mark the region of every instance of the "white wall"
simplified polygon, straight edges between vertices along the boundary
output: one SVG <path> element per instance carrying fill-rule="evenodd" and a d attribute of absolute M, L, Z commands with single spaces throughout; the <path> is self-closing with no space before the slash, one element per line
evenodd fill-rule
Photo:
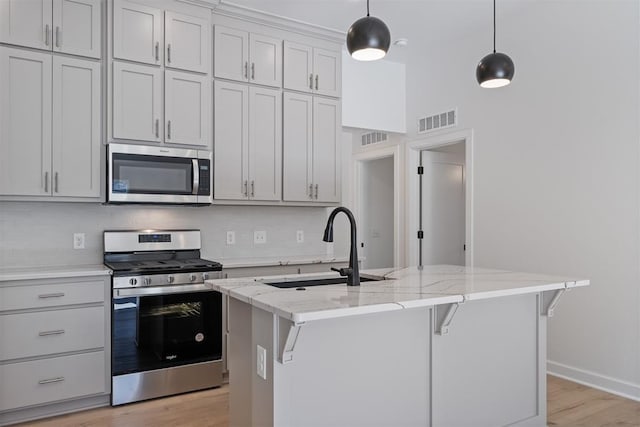
<path fill-rule="evenodd" d="M 385 268 L 394 266 L 394 254 L 393 250 L 394 234 L 394 162 L 393 157 L 387 157 L 362 162 L 362 206 L 359 242 L 364 242 L 363 254 L 366 254 L 366 258 L 363 262 L 363 268 Z"/>
<path fill-rule="evenodd" d="M 400 133 L 406 133 L 406 77 L 405 64 L 398 63 L 382 60 L 371 62 L 355 60 L 343 50 L 342 59 L 342 114 L 343 126 Z"/>
<path fill-rule="evenodd" d="M 227 206 L 194 207 L 124 206 L 81 203 L 37 203 L 0 202 L 0 267 L 47 265 L 66 265 L 101 264 L 103 252 L 102 231 L 116 229 L 144 229 L 148 228 L 169 229 L 196 228 L 202 230 L 202 253 L 204 257 L 215 260 L 242 258 L 325 254 L 326 248 L 322 235 L 327 217 L 325 208 L 309 207 L 249 207 Z M 86 250 L 76 250 L 72 249 L 72 236 L 74 232 L 86 233 Z M 267 234 L 267 244 L 253 245 L 253 230 L 265 230 Z M 226 231 L 236 231 L 236 245 L 226 245 Z M 296 230 L 304 230 L 305 242 L 300 244 L 296 242 Z"/>
<path fill-rule="evenodd" d="M 551 370 L 640 398 L 640 358 L 639 193 L 640 5 L 634 0 L 544 1 L 520 0 L 517 6 L 502 1 L 498 13 L 498 50 L 510 54 L 517 68 L 512 86 L 491 90 L 480 88 L 474 79 L 477 61 L 491 51 L 491 29 L 427 51 L 415 50 L 408 57 L 407 72 L 409 133 L 415 136 L 415 118 L 422 113 L 458 106 L 460 128 L 474 128 L 475 237 L 475 265 L 591 278 L 591 287 L 566 293 L 549 325 L 548 356 Z M 479 8 L 491 5 L 469 4 L 469 13 L 479 13 Z"/>

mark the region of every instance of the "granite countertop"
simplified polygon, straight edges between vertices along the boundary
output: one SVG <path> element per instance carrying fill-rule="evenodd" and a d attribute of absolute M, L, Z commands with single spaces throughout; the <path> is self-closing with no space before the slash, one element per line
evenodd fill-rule
<path fill-rule="evenodd" d="M 60 266 L 46 266 L 28 267 L 6 268 L 0 268 L 0 282 L 22 280 L 45 279 L 92 276 L 99 276 L 110 275 L 112 271 L 101 264 L 97 265 Z"/>
<path fill-rule="evenodd" d="M 294 256 L 265 257 L 247 258 L 216 259 L 223 265 L 223 268 L 236 268 L 251 267 L 274 266 L 299 265 L 306 264 L 317 264 L 341 262 L 348 262 L 348 257 L 337 257 L 329 255 L 298 255 Z M 361 260 L 364 258 L 358 258 Z"/>
<path fill-rule="evenodd" d="M 361 283 L 360 287 L 348 287 L 344 284 L 307 287 L 303 292 L 294 288 L 282 289 L 264 284 L 260 280 L 268 280 L 259 277 L 213 280 L 208 281 L 217 290 L 239 300 L 299 323 L 316 320 L 417 307 L 421 307 L 460 302 L 570 288 L 590 285 L 588 280 L 500 270 L 448 265 L 425 266 L 421 271 L 417 268 L 365 270 L 360 275 L 384 276 L 385 280 Z M 323 278 L 338 277 L 337 273 L 308 274 L 267 277 L 269 281 L 295 281 L 307 278 Z"/>

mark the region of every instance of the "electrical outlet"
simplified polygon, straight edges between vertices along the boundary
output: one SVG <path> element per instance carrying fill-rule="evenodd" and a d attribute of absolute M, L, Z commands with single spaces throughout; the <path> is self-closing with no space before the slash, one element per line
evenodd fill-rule
<path fill-rule="evenodd" d="M 236 242 L 235 232 L 233 231 L 227 231 L 226 236 L 226 244 L 229 245 L 234 245 Z"/>
<path fill-rule="evenodd" d="M 267 378 L 267 364 L 266 360 L 267 358 L 266 349 L 259 345 L 257 345 L 257 358 L 256 356 L 257 364 L 257 375 L 266 381 Z"/>
<path fill-rule="evenodd" d="M 84 249 L 85 247 L 85 233 L 74 233 L 73 236 L 73 248 L 76 249 Z"/>
<path fill-rule="evenodd" d="M 254 231 L 254 244 L 265 244 L 267 241 L 267 236 L 266 231 Z"/>
<path fill-rule="evenodd" d="M 297 230 L 296 235 L 296 239 L 297 243 L 303 243 L 304 241 L 304 231 L 302 230 Z"/>

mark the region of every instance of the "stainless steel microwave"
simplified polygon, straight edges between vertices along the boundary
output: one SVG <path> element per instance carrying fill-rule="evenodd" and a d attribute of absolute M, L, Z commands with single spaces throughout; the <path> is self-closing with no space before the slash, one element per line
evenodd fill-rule
<path fill-rule="evenodd" d="M 119 144 L 109 144 L 107 151 L 107 202 L 116 204 L 121 203 L 183 204 L 204 205 L 211 204 L 213 199 L 212 188 L 212 155 L 211 151 Z"/>

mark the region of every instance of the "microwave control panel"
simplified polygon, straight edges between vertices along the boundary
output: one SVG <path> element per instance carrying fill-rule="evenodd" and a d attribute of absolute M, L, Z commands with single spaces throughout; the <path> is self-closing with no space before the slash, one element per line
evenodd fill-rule
<path fill-rule="evenodd" d="M 199 182 L 198 195 L 210 196 L 211 192 L 210 184 L 211 182 L 211 173 L 210 169 L 211 167 L 210 160 L 206 159 L 198 159 L 199 175 Z"/>

